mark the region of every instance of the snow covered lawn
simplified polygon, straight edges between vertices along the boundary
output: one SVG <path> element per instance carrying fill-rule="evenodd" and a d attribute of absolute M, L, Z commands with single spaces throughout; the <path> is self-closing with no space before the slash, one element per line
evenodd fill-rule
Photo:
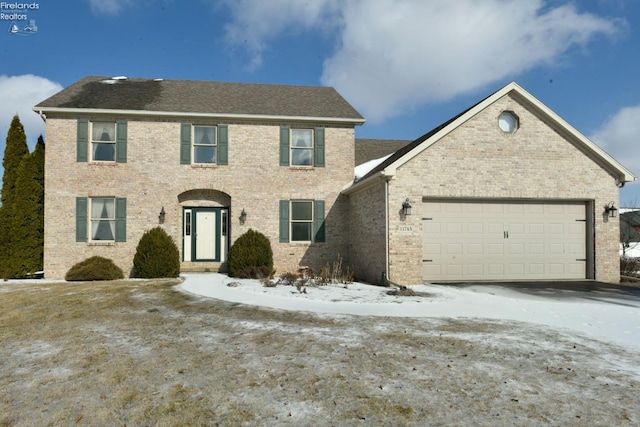
<path fill-rule="evenodd" d="M 418 426 L 431 425 L 516 426 L 547 425 L 578 426 L 588 425 L 629 426 L 640 424 L 640 406 L 636 405 L 640 383 L 640 350 L 637 345 L 638 304 L 606 295 L 594 295 L 598 302 L 571 296 L 528 296 L 491 288 L 424 287 L 427 297 L 391 297 L 381 288 L 358 285 L 312 288 L 301 294 L 292 286 L 265 289 L 252 280 L 227 287 L 233 280 L 212 274 L 187 276 L 185 281 L 123 281 L 94 283 L 0 282 L 0 425 L 287 425 L 291 426 L 394 425 Z M 611 337 L 599 336 L 613 330 L 617 321 L 628 331 Z"/>

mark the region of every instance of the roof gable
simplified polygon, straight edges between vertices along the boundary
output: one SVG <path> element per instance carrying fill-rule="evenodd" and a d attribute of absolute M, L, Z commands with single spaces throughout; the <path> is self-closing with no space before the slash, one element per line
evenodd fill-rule
<path fill-rule="evenodd" d="M 474 105 L 428 132 L 396 152 L 352 185 L 351 187 L 358 187 L 374 177 L 379 176 L 394 176 L 397 169 L 463 124 L 490 105 L 508 94 L 514 95 L 525 104 L 534 109 L 545 118 L 565 131 L 566 135 L 571 138 L 589 155 L 607 168 L 617 178 L 620 183 L 635 181 L 636 177 L 626 168 L 576 129 L 516 83 L 512 82 Z"/>
<path fill-rule="evenodd" d="M 207 81 L 126 78 L 112 78 L 96 76 L 88 76 L 35 106 L 34 110 L 40 112 L 67 112 L 92 111 L 152 115 L 176 115 L 258 117 L 289 117 L 331 120 L 360 124 L 365 122 L 363 118 L 334 88 L 327 87 L 234 83 Z"/>

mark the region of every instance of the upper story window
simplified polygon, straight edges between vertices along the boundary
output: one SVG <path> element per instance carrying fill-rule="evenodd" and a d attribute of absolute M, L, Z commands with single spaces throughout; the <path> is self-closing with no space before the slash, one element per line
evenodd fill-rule
<path fill-rule="evenodd" d="M 77 140 L 76 153 L 78 162 L 101 162 L 109 163 L 113 162 L 122 163 L 126 163 L 127 159 L 127 131 L 128 126 L 127 121 L 121 120 L 113 121 L 77 119 Z"/>
<path fill-rule="evenodd" d="M 514 112 L 510 111 L 505 111 L 500 114 L 498 121 L 498 125 L 501 130 L 505 133 L 514 133 L 518 129 L 519 125 L 519 118 Z"/>
<path fill-rule="evenodd" d="M 116 148 L 116 122 L 92 122 L 91 125 L 92 130 L 91 135 L 91 160 L 96 161 L 106 161 L 115 162 Z"/>
<path fill-rule="evenodd" d="M 208 126 L 193 126 L 193 153 L 194 163 L 216 164 L 217 152 L 217 131 L 216 127 Z"/>
<path fill-rule="evenodd" d="M 307 167 L 325 167 L 325 128 L 320 128 L 310 129 L 296 128 L 292 129 L 288 127 L 280 127 L 280 166 Z"/>
<path fill-rule="evenodd" d="M 314 152 L 313 130 L 309 129 L 291 129 L 291 166 L 314 166 L 313 158 Z"/>
<path fill-rule="evenodd" d="M 180 164 L 208 165 L 228 165 L 228 125 L 220 124 L 216 126 L 194 125 L 190 123 L 182 123 L 180 135 Z"/>

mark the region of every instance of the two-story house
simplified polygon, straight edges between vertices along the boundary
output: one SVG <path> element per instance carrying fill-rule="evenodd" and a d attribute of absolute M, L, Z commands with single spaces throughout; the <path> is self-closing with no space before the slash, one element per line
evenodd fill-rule
<path fill-rule="evenodd" d="M 317 268 L 339 256 L 348 257 L 347 203 L 340 192 L 354 177 L 354 127 L 365 121 L 333 88 L 152 79 L 111 78 L 90 76 L 74 84 L 37 105 L 34 110 L 46 119 L 45 210 L 44 270 L 47 278 L 63 277 L 72 265 L 93 255 L 109 257 L 127 273 L 131 269 L 136 247 L 144 231 L 160 224 L 180 247 L 183 271 L 192 267 L 216 269 L 224 263 L 230 243 L 251 227 L 270 237 L 274 254 L 274 268 L 280 273 L 297 270 L 299 264 Z"/>
<path fill-rule="evenodd" d="M 511 83 L 413 141 L 364 141 L 358 150 L 353 131 L 365 119 L 332 88 L 149 79 L 87 77 L 34 107 L 46 121 L 44 270 L 47 278 L 62 277 L 72 265 L 93 255 L 108 257 L 129 273 L 138 241 L 145 231 L 160 224 L 179 245 L 183 269 L 216 269 L 224 264 L 229 246 L 250 227 L 270 238 L 277 273 L 294 272 L 301 266 L 319 267 L 341 257 L 359 279 L 382 284 L 386 278 L 404 284 L 447 281 L 536 280 L 584 280 L 619 281 L 619 188 L 637 177 L 519 85 Z M 355 156 L 364 162 L 376 154 L 388 155 L 354 178 Z"/>

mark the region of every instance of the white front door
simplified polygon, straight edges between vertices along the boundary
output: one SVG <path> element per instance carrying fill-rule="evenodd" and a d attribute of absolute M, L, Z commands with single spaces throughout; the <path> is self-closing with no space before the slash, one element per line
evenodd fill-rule
<path fill-rule="evenodd" d="M 192 262 L 223 262 L 226 258 L 227 247 L 228 209 L 224 208 L 185 208 L 183 214 L 183 261 Z"/>

